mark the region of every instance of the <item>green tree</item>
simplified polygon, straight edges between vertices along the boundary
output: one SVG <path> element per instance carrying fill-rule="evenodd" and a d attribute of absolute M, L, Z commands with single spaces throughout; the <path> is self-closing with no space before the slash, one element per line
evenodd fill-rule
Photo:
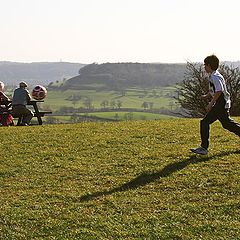
<path fill-rule="evenodd" d="M 72 123 L 76 123 L 79 122 L 79 116 L 76 114 L 72 114 L 70 118 L 70 122 Z"/>
<path fill-rule="evenodd" d="M 122 103 L 119 99 L 116 103 L 117 108 L 120 109 L 122 107 Z"/>
<path fill-rule="evenodd" d="M 117 105 L 115 100 L 112 100 L 110 103 L 110 106 L 113 110 L 116 106 Z"/>
<path fill-rule="evenodd" d="M 94 109 L 93 103 L 92 99 L 88 98 L 89 97 L 86 97 L 83 102 L 83 105 L 86 107 L 84 108 L 91 110 L 89 109 Z"/>
<path fill-rule="evenodd" d="M 124 117 L 125 120 L 132 120 L 133 118 L 133 113 L 131 112 L 129 112 L 125 114 Z"/>
<path fill-rule="evenodd" d="M 144 108 L 145 111 L 149 106 L 148 102 L 143 102 L 141 106 Z"/>
<path fill-rule="evenodd" d="M 117 112 L 114 117 L 115 120 L 119 120 L 119 116 Z"/>
<path fill-rule="evenodd" d="M 109 105 L 109 101 L 107 100 L 103 100 L 100 104 L 100 106 L 104 108 L 104 109 Z"/>
<path fill-rule="evenodd" d="M 149 102 L 148 104 L 150 109 L 152 110 L 153 108 L 154 103 L 153 102 Z"/>
<path fill-rule="evenodd" d="M 157 91 L 155 89 L 152 91 L 153 97 L 157 97 Z"/>

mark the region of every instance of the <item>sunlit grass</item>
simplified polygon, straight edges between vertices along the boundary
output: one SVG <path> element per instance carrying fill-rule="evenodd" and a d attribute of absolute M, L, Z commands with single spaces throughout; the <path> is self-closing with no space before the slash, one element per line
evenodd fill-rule
<path fill-rule="evenodd" d="M 191 154 L 189 148 L 199 146 L 199 119 L 173 119 L 171 120 L 120 122 L 114 123 L 88 123 L 0 128 L 1 134 L 0 185 L 0 239 L 185 239 L 239 239 L 240 233 L 240 206 L 239 202 L 240 186 L 239 137 L 227 132 L 217 123 L 212 125 L 211 134 L 211 143 L 209 155 L 204 157 Z"/>

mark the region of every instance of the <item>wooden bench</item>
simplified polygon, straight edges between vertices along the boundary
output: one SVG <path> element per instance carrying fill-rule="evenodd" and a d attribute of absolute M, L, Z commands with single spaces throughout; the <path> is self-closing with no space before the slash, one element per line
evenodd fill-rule
<path fill-rule="evenodd" d="M 42 117 L 44 117 L 46 113 L 47 114 L 52 114 L 52 112 L 50 111 L 37 111 L 39 112 L 34 112 L 34 117 L 37 117 L 39 125 L 42 125 Z"/>
<path fill-rule="evenodd" d="M 34 118 L 35 116 L 38 120 L 38 124 L 41 125 L 42 125 L 43 121 L 42 123 L 42 117 L 43 117 L 47 114 L 52 114 L 52 112 L 50 111 L 41 111 L 37 113 L 35 111 L 34 114 Z M 14 115 L 12 114 L 12 110 L 8 110 L 6 111 L 0 112 L 0 116 L 5 116 L 9 114 L 10 114 L 14 117 L 12 118 L 18 118 L 17 126 L 19 126 L 22 120 L 23 116 L 21 115 Z"/>
<path fill-rule="evenodd" d="M 37 101 L 38 100 L 33 100 L 29 102 L 28 105 L 32 105 L 34 109 L 34 117 L 36 117 L 39 125 L 42 125 L 42 117 L 43 117 L 47 114 L 52 114 L 52 112 L 50 111 L 39 111 L 37 104 L 39 102 L 44 102 L 43 100 Z M 1 116 L 9 114 L 12 114 L 13 118 L 18 118 L 17 126 L 18 125 L 20 125 L 21 121 L 23 116 L 19 115 L 13 115 L 12 112 L 12 108 L 11 110 L 12 104 L 11 106 L 11 101 L 7 101 L 0 104 L 7 106 L 6 107 L 6 109 L 5 109 L 1 112 L 0 113 Z"/>
<path fill-rule="evenodd" d="M 38 121 L 38 124 L 41 125 L 42 125 L 43 121 L 42 123 L 42 117 L 44 117 L 46 113 L 47 114 L 52 114 L 52 112 L 50 111 L 42 111 L 37 113 L 35 112 L 34 111 L 34 116 L 32 117 L 36 117 Z M 22 120 L 23 116 L 19 115 L 13 115 L 12 114 L 13 118 L 18 118 L 18 120 L 17 125 L 19 126 Z"/>

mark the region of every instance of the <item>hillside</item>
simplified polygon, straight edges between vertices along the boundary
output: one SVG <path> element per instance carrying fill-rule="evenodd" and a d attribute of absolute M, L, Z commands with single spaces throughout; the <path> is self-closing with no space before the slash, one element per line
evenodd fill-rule
<path fill-rule="evenodd" d="M 31 85 L 38 84 L 48 85 L 51 82 L 60 81 L 65 78 L 67 79 L 74 76 L 78 73 L 79 69 L 85 65 L 79 63 L 57 62 L 37 62 L 29 63 L 7 62 L 0 62 L 0 80 L 3 81 L 7 85 L 15 85 L 23 80 L 27 82 Z"/>
<path fill-rule="evenodd" d="M 80 69 L 79 75 L 69 79 L 63 86 L 64 89 L 102 89 L 117 90 L 129 88 L 133 87 L 152 88 L 162 86 L 166 86 L 173 85 L 183 80 L 185 69 L 186 64 L 161 64 L 139 63 L 106 63 L 102 64 L 90 64 Z"/>
<path fill-rule="evenodd" d="M 239 239 L 240 219 L 240 181 L 239 140 L 236 136 L 227 132 L 217 123 L 212 125 L 211 145 L 209 155 L 204 157 L 195 155 L 189 152 L 190 148 L 199 145 L 199 119 L 175 119 L 166 121 L 141 121 L 110 123 L 90 123 L 32 126 L 25 128 L 17 127 L 1 128 L 0 191 L 0 239 L 124 239 L 164 239 L 200 240 Z"/>
<path fill-rule="evenodd" d="M 160 63 L 109 63 L 97 64 L 95 63 L 87 65 L 79 70 L 79 75 L 69 79 L 63 86 L 62 89 L 91 89 L 118 90 L 130 88 L 134 87 L 147 88 L 151 89 L 159 87 L 171 86 L 183 81 L 186 70 L 186 64 L 182 64 L 178 63 L 174 64 Z M 231 65 L 235 67 L 240 67 L 240 62 L 229 62 L 222 62 L 227 65 Z"/>
<path fill-rule="evenodd" d="M 185 71 L 186 64 L 146 63 L 116 63 L 90 64 L 88 65 L 79 63 L 57 62 L 41 62 L 25 63 L 0 61 L 0 80 L 5 82 L 6 85 L 13 86 L 23 80 L 28 82 L 30 85 L 41 84 L 46 85 L 68 79 L 59 87 L 63 90 L 70 89 L 78 90 L 76 89 L 101 90 L 120 90 L 133 87 L 148 88 L 154 88 L 174 85 L 183 80 Z M 239 67 L 240 62 L 224 62 L 227 64 Z M 51 84 L 50 88 L 56 86 Z"/>

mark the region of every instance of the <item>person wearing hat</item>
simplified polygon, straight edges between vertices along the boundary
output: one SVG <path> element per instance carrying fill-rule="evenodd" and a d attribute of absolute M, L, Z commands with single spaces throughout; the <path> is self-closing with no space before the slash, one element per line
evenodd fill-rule
<path fill-rule="evenodd" d="M 13 94 L 12 105 L 12 112 L 13 116 L 21 117 L 22 119 L 20 125 L 24 126 L 28 126 L 30 123 L 30 122 L 34 115 L 32 111 L 26 107 L 27 103 L 31 100 L 31 97 L 29 92 L 27 89 L 28 85 L 24 82 L 20 82 L 19 87 L 20 88 L 15 89 Z"/>

